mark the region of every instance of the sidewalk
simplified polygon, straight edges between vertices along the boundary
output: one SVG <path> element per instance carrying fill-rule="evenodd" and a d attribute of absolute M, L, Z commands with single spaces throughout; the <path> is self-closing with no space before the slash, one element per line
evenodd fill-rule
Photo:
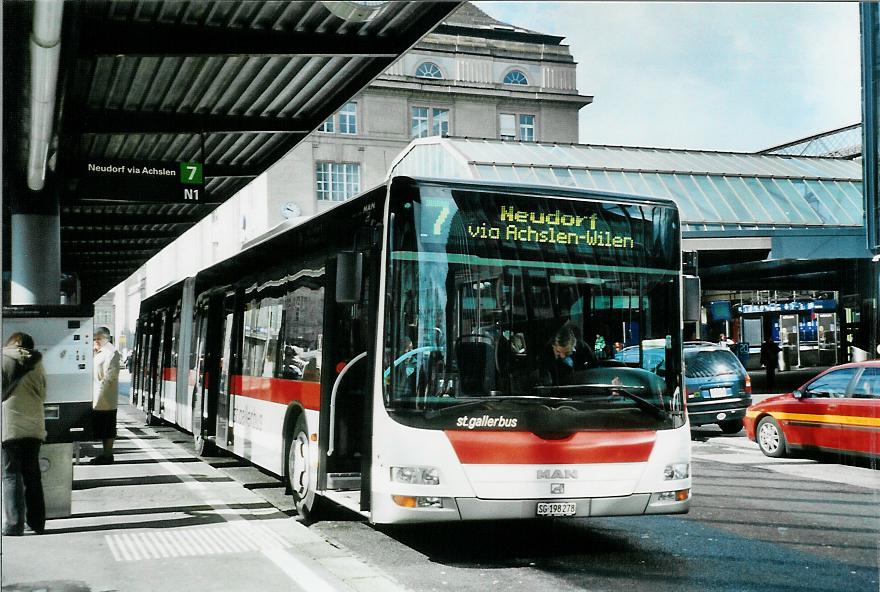
<path fill-rule="evenodd" d="M 798 388 L 821 372 L 828 368 L 826 367 L 805 367 L 782 371 L 775 372 L 775 387 L 772 394 L 787 393 Z M 753 394 L 769 394 L 766 385 L 766 370 L 762 368 L 757 370 L 748 370 L 751 380 Z"/>
<path fill-rule="evenodd" d="M 390 592 L 403 589 L 369 566 L 319 536 L 220 470 L 193 456 L 184 446 L 158 434 L 170 429 L 142 427 L 142 417 L 128 406 L 119 406 L 119 436 L 115 449 L 116 464 L 103 466 L 75 465 L 71 517 L 48 521 L 45 535 L 26 534 L 22 537 L 1 537 L 0 552 L 3 591 L 90 592 L 118 590 L 151 592 L 216 590 L 231 591 L 330 591 Z"/>

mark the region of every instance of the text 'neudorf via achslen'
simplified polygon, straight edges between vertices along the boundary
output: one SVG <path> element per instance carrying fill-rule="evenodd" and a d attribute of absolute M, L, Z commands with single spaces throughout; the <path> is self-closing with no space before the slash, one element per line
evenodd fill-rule
<path fill-rule="evenodd" d="M 134 165 L 104 165 L 89 163 L 87 168 L 89 172 L 112 174 L 133 175 L 166 176 L 172 176 L 176 177 L 178 173 L 175 169 L 159 166 L 160 167 L 146 165 L 142 166 Z"/>

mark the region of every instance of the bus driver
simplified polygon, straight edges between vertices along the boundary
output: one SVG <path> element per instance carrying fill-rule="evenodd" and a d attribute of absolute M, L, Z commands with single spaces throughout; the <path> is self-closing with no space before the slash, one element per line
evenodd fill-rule
<path fill-rule="evenodd" d="M 596 357 L 589 345 L 582 340 L 578 339 L 576 330 L 571 324 L 565 323 L 557 332 L 541 353 L 539 363 L 540 383 L 546 386 L 557 386 L 564 383 L 577 371 L 582 370 L 586 366 L 594 366 L 598 363 Z"/>

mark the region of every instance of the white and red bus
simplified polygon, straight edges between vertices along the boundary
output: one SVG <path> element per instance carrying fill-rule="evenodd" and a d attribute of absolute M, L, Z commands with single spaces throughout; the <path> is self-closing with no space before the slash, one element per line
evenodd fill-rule
<path fill-rule="evenodd" d="M 191 432 L 202 455 L 221 448 L 280 476 L 288 486 L 301 513 L 314 515 L 328 499 L 366 515 L 374 523 L 684 513 L 690 502 L 690 433 L 682 392 L 682 337 L 680 227 L 673 202 L 558 188 L 397 178 L 296 226 L 277 228 L 237 255 L 143 301 L 138 325 L 132 399 L 152 421 L 159 418 Z M 574 349 L 554 356 L 554 338 L 563 325 L 575 336 Z M 633 346 L 650 353 L 627 365 L 614 360 L 614 348 Z"/>

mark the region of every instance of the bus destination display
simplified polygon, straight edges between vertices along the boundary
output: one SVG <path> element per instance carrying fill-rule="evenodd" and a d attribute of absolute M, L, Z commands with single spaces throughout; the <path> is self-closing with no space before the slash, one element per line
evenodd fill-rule
<path fill-rule="evenodd" d="M 631 235 L 618 233 L 597 228 L 598 215 L 594 213 L 588 216 L 565 214 L 558 210 L 548 212 L 518 209 L 514 206 L 501 206 L 497 224 L 484 223 L 467 225 L 467 233 L 471 238 L 483 240 L 497 240 L 559 244 L 564 245 L 585 245 L 591 247 L 602 247 L 629 249 L 634 248 L 634 241 Z"/>

